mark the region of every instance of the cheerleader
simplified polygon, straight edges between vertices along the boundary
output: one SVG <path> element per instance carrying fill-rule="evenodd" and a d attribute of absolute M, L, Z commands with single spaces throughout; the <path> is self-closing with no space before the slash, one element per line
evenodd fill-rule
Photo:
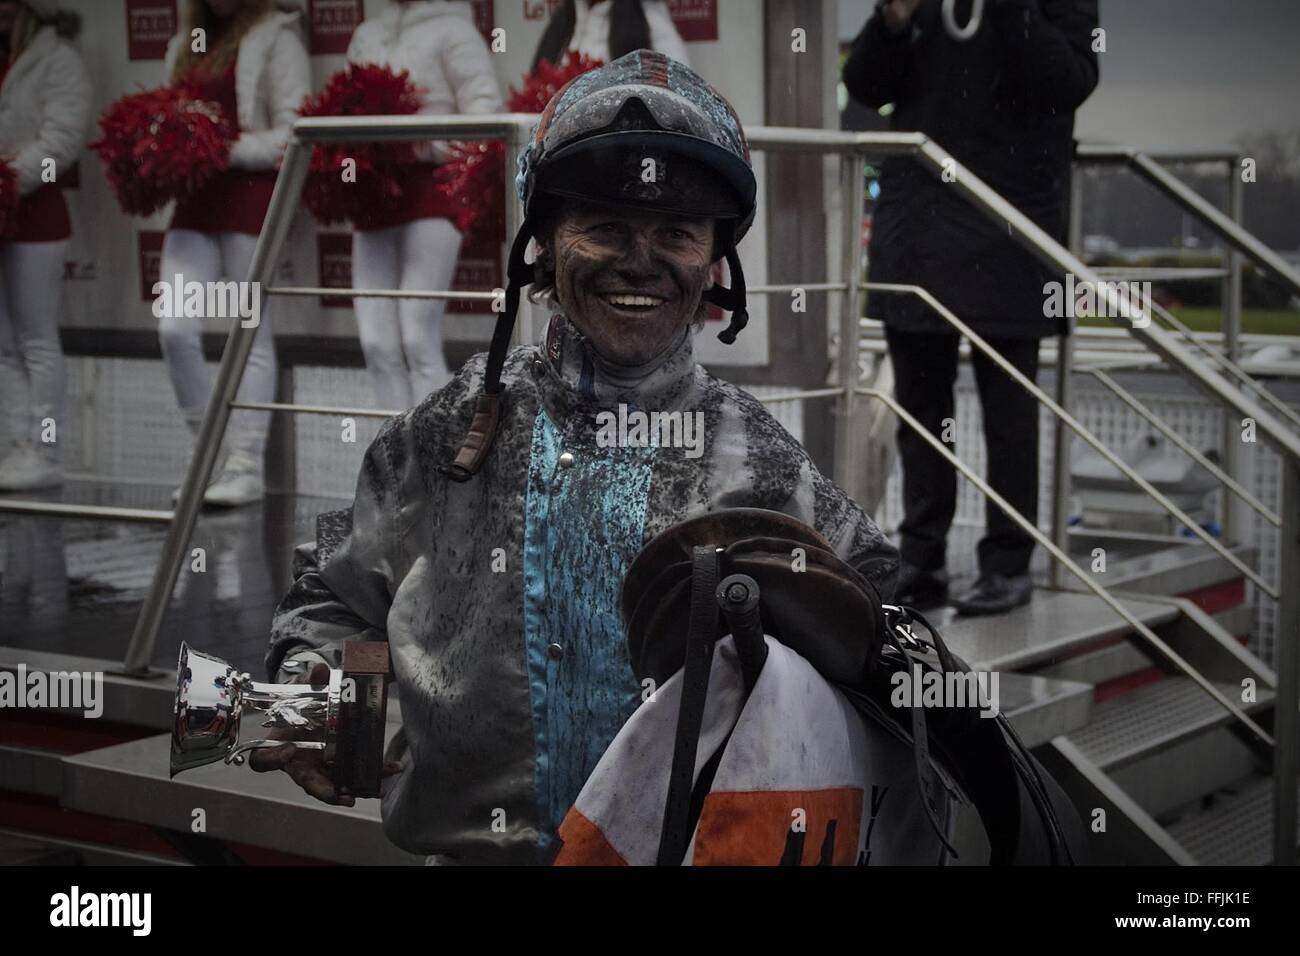
<path fill-rule="evenodd" d="M 245 281 L 276 179 L 276 168 L 298 109 L 310 89 L 309 57 L 300 32 L 300 0 L 185 0 L 179 32 L 170 42 L 164 63 L 169 83 L 197 86 L 200 96 L 219 104 L 239 133 L 230 151 L 230 168 L 176 207 L 162 249 L 161 276 L 169 281 L 179 274 L 186 282 Z M 270 413 L 236 410 L 230 419 L 225 460 L 203 498 L 208 505 L 231 507 L 259 500 L 263 494 L 263 455 Z M 160 319 L 160 343 L 180 408 L 190 429 L 196 434 L 211 392 L 211 377 L 202 352 L 200 319 L 177 315 Z M 271 329 L 264 309 L 237 398 L 244 401 L 269 402 L 275 397 L 276 363 Z M 207 50 L 195 51 L 191 31 L 203 29 Z"/>
<path fill-rule="evenodd" d="M 363 22 L 354 33 L 346 58 L 353 64 L 374 64 L 409 72 L 412 82 L 424 92 L 423 114 L 492 113 L 503 107 L 488 48 L 474 25 L 470 3 L 445 0 L 397 0 L 378 17 Z M 432 167 L 446 157 L 442 144 L 429 142 L 417 145 L 418 166 L 403 178 L 408 193 L 401 209 L 391 214 L 377 214 L 353 225 L 353 285 L 360 289 L 450 289 L 462 238 L 450 219 L 452 206 L 437 188 Z M 362 347 L 378 407 L 397 410 L 410 408 L 451 378 L 441 347 L 445 300 L 356 298 L 354 302 Z"/>
<path fill-rule="evenodd" d="M 544 59 L 557 65 L 569 50 L 607 63 L 637 49 L 651 49 L 689 66 L 685 45 L 672 21 L 667 5 L 663 0 L 565 0 L 548 22 L 534 57 L 532 70 Z"/>
<path fill-rule="evenodd" d="M 85 146 L 91 113 L 91 84 L 80 54 L 68 41 L 78 33 L 81 21 L 75 14 L 57 10 L 55 0 L 0 0 L 0 162 L 8 163 L 16 180 L 18 205 L 9 230 L 0 236 L 0 402 L 7 420 L 0 463 L 0 491 L 18 491 L 57 486 L 63 482 L 61 434 L 64 430 L 65 368 L 58 332 L 62 295 L 63 265 L 71 229 L 67 207 L 56 179 L 67 174 Z"/>

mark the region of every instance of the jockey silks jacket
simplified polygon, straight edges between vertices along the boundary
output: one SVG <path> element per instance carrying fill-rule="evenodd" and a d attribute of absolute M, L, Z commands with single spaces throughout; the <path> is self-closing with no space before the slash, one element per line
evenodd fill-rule
<path fill-rule="evenodd" d="M 273 675 L 288 656 L 340 665 L 342 641 L 388 640 L 404 726 L 389 755 L 403 770 L 385 783 L 382 808 L 386 834 L 400 848 L 472 862 L 539 862 L 551 857 L 555 832 L 600 758 L 644 696 L 630 668 L 619 607 L 624 572 L 645 542 L 679 521 L 722 507 L 754 507 L 782 511 L 814 527 L 889 600 L 897 570 L 897 551 L 853 501 L 816 470 L 803 448 L 747 393 L 712 376 L 695 362 L 689 329 L 664 357 L 643 369 L 610 368 L 594 355 L 571 323 L 554 317 L 540 346 L 517 348 L 508 355 L 499 436 L 480 473 L 461 484 L 439 471 L 456 456 L 484 377 L 486 355 L 472 358 L 450 383 L 412 410 L 387 421 L 366 454 L 351 510 L 321 517 L 316 541 L 296 553 L 295 583 L 276 611 L 268 667 Z M 702 421 L 702 444 L 684 430 L 655 436 L 688 440 L 658 443 L 632 426 L 636 412 L 683 413 L 680 420 Z"/>

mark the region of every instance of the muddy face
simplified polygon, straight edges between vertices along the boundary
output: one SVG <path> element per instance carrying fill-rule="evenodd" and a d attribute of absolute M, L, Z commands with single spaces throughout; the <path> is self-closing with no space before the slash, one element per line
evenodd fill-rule
<path fill-rule="evenodd" d="M 561 211 L 544 246 L 549 265 L 554 269 L 556 295 L 566 315 L 604 359 L 618 365 L 642 366 L 665 352 L 696 317 L 711 274 L 714 228 L 713 220 L 681 218 L 653 213 L 635 213 L 603 206 L 574 203 Z"/>

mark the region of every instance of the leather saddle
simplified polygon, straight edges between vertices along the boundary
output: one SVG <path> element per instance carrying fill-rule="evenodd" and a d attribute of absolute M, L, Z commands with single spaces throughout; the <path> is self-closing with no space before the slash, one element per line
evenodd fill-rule
<path fill-rule="evenodd" d="M 679 523 L 660 533 L 640 552 L 626 573 L 622 595 L 622 610 L 631 663 L 638 680 L 650 678 L 660 685 L 683 666 L 689 634 L 683 624 L 690 618 L 694 549 L 712 545 L 718 553 L 720 578 L 735 574 L 749 575 L 760 588 L 759 614 L 764 632 L 805 657 L 829 681 L 858 686 L 878 661 L 885 630 L 880 597 L 866 578 L 835 555 L 830 543 L 813 529 L 788 515 L 764 509 L 738 508 L 709 513 Z M 719 618 L 717 638 L 727 634 L 726 618 Z"/>

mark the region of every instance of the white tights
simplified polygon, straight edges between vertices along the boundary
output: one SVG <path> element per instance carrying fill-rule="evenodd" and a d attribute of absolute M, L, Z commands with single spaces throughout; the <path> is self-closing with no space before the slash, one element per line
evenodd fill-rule
<path fill-rule="evenodd" d="M 0 414 L 4 415 L 8 441 L 29 441 L 56 461 L 61 460 L 61 437 L 66 425 L 64 421 L 66 367 L 58 332 L 62 302 L 64 258 L 68 243 L 64 240 L 47 242 L 0 242 Z M 49 417 L 56 425 L 53 444 L 42 442 L 42 422 Z"/>
<path fill-rule="evenodd" d="M 354 304 L 363 352 L 378 407 L 400 411 L 412 407 L 451 378 L 442 350 L 442 323 L 447 300 L 355 298 Z M 355 232 L 353 238 L 353 287 L 364 289 L 443 290 L 450 289 L 462 237 L 449 220 L 428 218 L 389 228 Z"/>
<path fill-rule="evenodd" d="M 172 284 L 179 273 L 185 283 L 230 280 L 245 282 L 257 240 L 255 236 L 232 232 L 209 234 L 180 228 L 167 231 L 161 255 L 160 280 Z M 162 350 L 180 408 L 190 426 L 196 430 L 212 391 L 211 375 L 203 355 L 201 343 L 202 321 L 196 317 L 170 316 L 160 318 L 159 331 Z M 277 367 L 272 334 L 264 297 L 260 324 L 236 398 L 242 401 L 269 402 L 274 400 Z M 256 461 L 261 462 L 270 416 L 267 412 L 234 410 L 228 429 L 231 447 L 247 452 Z"/>

